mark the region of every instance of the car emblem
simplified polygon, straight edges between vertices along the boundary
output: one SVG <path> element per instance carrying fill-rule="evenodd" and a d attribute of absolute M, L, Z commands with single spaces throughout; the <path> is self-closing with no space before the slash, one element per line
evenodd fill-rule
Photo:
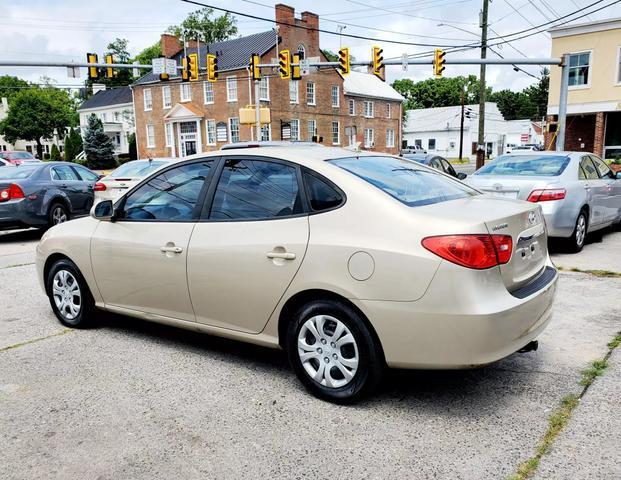
<path fill-rule="evenodd" d="M 502 185 L 500 184 L 494 184 L 493 187 L 496 191 L 498 191 L 502 189 Z"/>
<path fill-rule="evenodd" d="M 536 223 L 537 219 L 537 217 L 534 211 L 530 211 L 527 219 L 529 225 L 533 225 Z"/>

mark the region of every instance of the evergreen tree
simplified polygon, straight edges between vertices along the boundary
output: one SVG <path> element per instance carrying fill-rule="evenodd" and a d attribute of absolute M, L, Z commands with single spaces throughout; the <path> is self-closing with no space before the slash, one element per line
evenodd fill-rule
<path fill-rule="evenodd" d="M 128 136 L 128 148 L 129 160 L 136 160 L 137 158 L 137 154 L 136 137 L 135 133 L 133 133 Z"/>
<path fill-rule="evenodd" d="M 114 149 L 112 141 L 104 132 L 102 122 L 92 113 L 88 118 L 88 123 L 85 131 L 83 144 L 86 157 L 86 165 L 92 169 L 102 169 L 113 168 L 117 165 L 113 155 Z"/>
<path fill-rule="evenodd" d="M 50 157 L 50 161 L 60 161 L 61 159 L 61 155 L 58 146 L 55 144 L 53 144 L 51 150 Z"/>
<path fill-rule="evenodd" d="M 74 161 L 77 157 L 83 150 L 82 138 L 76 129 L 71 129 L 69 133 L 65 138 L 65 146 L 64 157 L 65 161 Z"/>

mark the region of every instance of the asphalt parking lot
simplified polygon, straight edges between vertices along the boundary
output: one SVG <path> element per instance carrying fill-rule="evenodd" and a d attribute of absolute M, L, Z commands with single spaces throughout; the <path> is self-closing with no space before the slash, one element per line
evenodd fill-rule
<path fill-rule="evenodd" d="M 39 288 L 33 263 L 38 232 L 0 233 L 0 441 L 0 479 L 236 478 L 442 478 L 459 479 L 508 478 L 532 455 L 548 427 L 548 419 L 566 395 L 581 393 L 580 374 L 592 361 L 604 358 L 609 351 L 607 344 L 621 329 L 621 276 L 605 276 L 598 270 L 621 273 L 621 231 L 605 235 L 602 241 L 591 241 L 578 256 L 555 250 L 553 261 L 563 267 L 552 323 L 540 338 L 539 351 L 513 355 L 488 367 L 467 371 L 427 372 L 392 371 L 376 396 L 354 406 L 342 407 L 320 401 L 305 392 L 279 352 L 109 314 L 100 328 L 68 331 L 57 322 Z M 539 464 L 535 478 L 621 479 L 621 390 L 621 351 L 612 352 L 607 372 L 588 389 L 569 422 Z"/>

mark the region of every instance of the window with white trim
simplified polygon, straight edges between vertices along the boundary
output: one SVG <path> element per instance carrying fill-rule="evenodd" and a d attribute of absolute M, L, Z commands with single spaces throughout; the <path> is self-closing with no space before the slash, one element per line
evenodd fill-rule
<path fill-rule="evenodd" d="M 374 116 L 374 102 L 372 101 L 364 101 L 364 116 L 368 118 L 373 118 Z"/>
<path fill-rule="evenodd" d="M 313 136 L 317 136 L 316 124 L 316 120 L 308 120 L 307 125 L 307 133 L 308 141 L 313 141 Z"/>
<path fill-rule="evenodd" d="M 235 143 L 240 141 L 239 118 L 235 117 L 233 118 L 229 118 L 229 135 L 230 141 L 231 143 Z"/>
<path fill-rule="evenodd" d="M 184 102 L 191 101 L 191 84 L 189 83 L 181 83 L 180 94 L 180 98 L 181 102 Z"/>
<path fill-rule="evenodd" d="M 367 148 L 372 148 L 374 143 L 374 134 L 373 129 L 369 128 L 365 128 L 364 131 L 364 147 Z"/>
<path fill-rule="evenodd" d="M 203 82 L 204 103 L 207 104 L 213 104 L 214 102 L 214 96 L 213 83 L 208 81 Z"/>
<path fill-rule="evenodd" d="M 172 123 L 165 123 L 165 139 L 166 143 L 165 146 L 170 148 L 173 144 L 173 127 Z"/>
<path fill-rule="evenodd" d="M 113 115 L 114 122 L 119 123 L 120 121 L 120 112 L 114 110 Z"/>
<path fill-rule="evenodd" d="M 436 149 L 436 140 L 435 138 L 431 138 L 429 139 L 428 140 L 428 150 L 432 151 Z"/>
<path fill-rule="evenodd" d="M 353 99 L 349 99 L 348 102 L 348 111 L 349 115 L 355 115 L 355 100 Z"/>
<path fill-rule="evenodd" d="M 152 100 L 152 94 L 151 89 L 145 89 L 143 93 L 144 107 L 144 111 L 148 111 L 152 110 L 152 105 L 153 107 Z"/>
<path fill-rule="evenodd" d="M 290 103 L 294 104 L 298 104 L 299 102 L 299 81 L 297 80 L 290 80 L 289 85 L 289 91 Z"/>
<path fill-rule="evenodd" d="M 170 108 L 172 105 L 171 91 L 171 87 L 168 85 L 162 87 L 163 108 L 166 109 Z"/>
<path fill-rule="evenodd" d="M 237 80 L 236 76 L 230 76 L 226 78 L 227 100 L 229 102 L 233 102 L 238 100 L 237 84 Z"/>
<path fill-rule="evenodd" d="M 306 86 L 306 90 L 307 104 L 310 105 L 314 105 L 316 104 L 315 99 L 315 84 L 312 82 L 307 82 Z"/>
<path fill-rule="evenodd" d="M 208 119 L 206 123 L 207 131 L 207 145 L 216 145 L 216 121 L 213 119 Z"/>
<path fill-rule="evenodd" d="M 581 52 L 579 53 L 574 53 L 569 55 L 569 86 L 587 86 L 590 82 L 590 52 Z"/>
<path fill-rule="evenodd" d="M 148 124 L 147 126 L 146 124 L 147 144 L 147 148 L 151 148 L 155 147 L 155 136 L 154 125 L 150 124 Z"/>
<path fill-rule="evenodd" d="M 393 129 L 387 129 L 386 132 L 386 147 L 389 148 L 393 148 L 395 145 L 395 130 Z"/>
<path fill-rule="evenodd" d="M 620 84 L 621 84 L 621 45 L 619 48 L 618 46 L 617 59 L 617 83 Z"/>
<path fill-rule="evenodd" d="M 261 126 L 261 141 L 270 141 L 272 140 L 271 135 L 271 124 L 266 124 Z"/>
<path fill-rule="evenodd" d="M 290 120 L 290 124 L 291 140 L 294 141 L 300 140 L 299 135 L 299 119 L 292 119 L 294 120 Z"/>
<path fill-rule="evenodd" d="M 391 117 L 391 104 L 387 102 L 386 105 L 386 117 L 390 119 Z"/>
<path fill-rule="evenodd" d="M 333 85 L 331 88 L 332 107 L 337 108 L 339 107 L 339 88 L 337 85 Z"/>
<path fill-rule="evenodd" d="M 333 121 L 332 124 L 332 144 L 337 145 L 340 143 L 340 125 L 338 121 Z"/>
<path fill-rule="evenodd" d="M 260 81 L 259 86 L 259 99 L 262 101 L 268 101 L 270 100 L 269 93 L 269 79 L 267 76 L 263 76 Z"/>

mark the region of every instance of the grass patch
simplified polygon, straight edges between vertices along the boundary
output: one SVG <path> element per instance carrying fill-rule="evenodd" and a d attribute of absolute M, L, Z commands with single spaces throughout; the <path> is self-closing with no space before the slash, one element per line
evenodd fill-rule
<path fill-rule="evenodd" d="M 542 438 L 535 451 L 534 455 L 519 465 L 516 473 L 509 477 L 509 480 L 525 480 L 531 477 L 539 466 L 541 458 L 549 452 L 555 440 L 569 421 L 575 408 L 579 405 L 580 400 L 598 376 L 603 375 L 608 367 L 608 359 L 614 349 L 621 345 L 621 331 L 607 344 L 608 350 L 603 359 L 593 361 L 588 368 L 581 372 L 581 378 L 578 383 L 583 387 L 579 395 L 569 394 L 563 398 L 559 407 L 553 412 L 548 421 L 548 426 Z"/>
<path fill-rule="evenodd" d="M 601 277 L 614 278 L 621 277 L 621 272 L 610 271 L 606 270 L 592 269 L 582 269 L 574 267 L 568 269 L 561 266 L 557 266 L 557 270 L 589 274 L 594 276 Z"/>
<path fill-rule="evenodd" d="M 7 265 L 3 267 L 0 267 L 3 269 L 19 267 L 24 266 L 34 265 L 34 262 L 29 262 L 31 263 L 27 263 L 13 264 Z"/>
<path fill-rule="evenodd" d="M 62 330 L 54 333 L 47 336 L 29 340 L 15 344 L 0 348 L 0 352 L 11 350 L 17 348 L 44 340 L 50 338 L 66 334 L 74 330 L 72 329 L 66 328 Z"/>

